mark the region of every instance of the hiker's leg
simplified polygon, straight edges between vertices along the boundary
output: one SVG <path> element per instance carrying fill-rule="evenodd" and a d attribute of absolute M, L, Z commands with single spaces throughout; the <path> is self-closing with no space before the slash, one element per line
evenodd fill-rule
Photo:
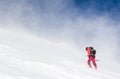
<path fill-rule="evenodd" d="M 92 60 L 93 66 L 94 64 L 95 69 L 97 69 L 97 66 L 95 58 L 93 58 Z"/>
<path fill-rule="evenodd" d="M 89 58 L 87 62 L 90 68 L 92 67 L 91 64 L 91 58 Z"/>

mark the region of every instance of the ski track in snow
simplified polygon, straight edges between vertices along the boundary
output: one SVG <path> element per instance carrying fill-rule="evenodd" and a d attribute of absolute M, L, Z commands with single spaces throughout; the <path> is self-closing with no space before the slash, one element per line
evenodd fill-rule
<path fill-rule="evenodd" d="M 55 54 L 58 49 L 60 53 L 61 52 L 65 52 L 74 51 L 72 48 L 64 49 L 58 45 L 56 44 L 52 44 L 52 43 L 48 41 L 32 35 L 25 33 L 24 37 L 21 33 L 14 32 L 16 33 L 7 30 L 7 31 L 2 29 L 0 32 L 1 39 L 0 40 L 0 79 L 120 79 L 119 73 L 114 72 L 104 69 L 98 68 L 98 70 L 93 69 L 89 69 L 86 65 L 86 61 L 85 64 L 78 63 L 65 59 L 66 58 L 61 56 L 63 55 L 57 54 L 59 55 Z M 47 47 L 48 49 L 48 50 L 46 49 Z M 69 51 L 67 50 L 70 49 Z M 4 32 L 4 36 L 3 34 Z M 35 47 L 36 46 L 38 47 Z M 41 48 L 43 49 L 40 49 Z"/>

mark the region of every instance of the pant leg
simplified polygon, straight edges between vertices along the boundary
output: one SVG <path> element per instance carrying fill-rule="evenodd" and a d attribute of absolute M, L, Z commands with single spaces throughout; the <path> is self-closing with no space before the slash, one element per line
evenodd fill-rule
<path fill-rule="evenodd" d="M 93 66 L 94 64 L 95 69 L 97 69 L 97 66 L 95 58 L 93 58 L 92 60 Z"/>
<path fill-rule="evenodd" d="M 90 56 L 87 62 L 90 68 L 92 67 L 91 62 L 92 60 Z"/>

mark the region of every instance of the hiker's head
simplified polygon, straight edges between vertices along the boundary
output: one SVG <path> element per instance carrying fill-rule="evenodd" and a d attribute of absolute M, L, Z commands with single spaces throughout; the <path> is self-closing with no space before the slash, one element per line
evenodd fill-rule
<path fill-rule="evenodd" d="M 89 47 L 86 47 L 86 49 L 87 51 Z"/>

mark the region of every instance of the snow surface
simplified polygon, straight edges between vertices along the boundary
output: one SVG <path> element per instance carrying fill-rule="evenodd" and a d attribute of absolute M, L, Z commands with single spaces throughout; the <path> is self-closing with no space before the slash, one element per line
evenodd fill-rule
<path fill-rule="evenodd" d="M 97 62 L 98 66 L 98 70 L 88 68 L 87 63 L 86 65 L 87 58 L 85 53 L 83 52 L 85 51 L 80 52 L 80 49 L 75 48 L 72 44 L 63 42 L 56 42 L 48 40 L 47 39 L 36 36 L 28 32 L 22 31 L 11 30 L 0 28 L 0 79 L 120 79 L 120 74 L 119 63 L 112 63 L 115 62 L 111 60 L 109 61 L 108 65 L 107 65 L 103 65 L 107 62 L 101 60 Z M 108 66 L 109 65 L 109 69 Z"/>

